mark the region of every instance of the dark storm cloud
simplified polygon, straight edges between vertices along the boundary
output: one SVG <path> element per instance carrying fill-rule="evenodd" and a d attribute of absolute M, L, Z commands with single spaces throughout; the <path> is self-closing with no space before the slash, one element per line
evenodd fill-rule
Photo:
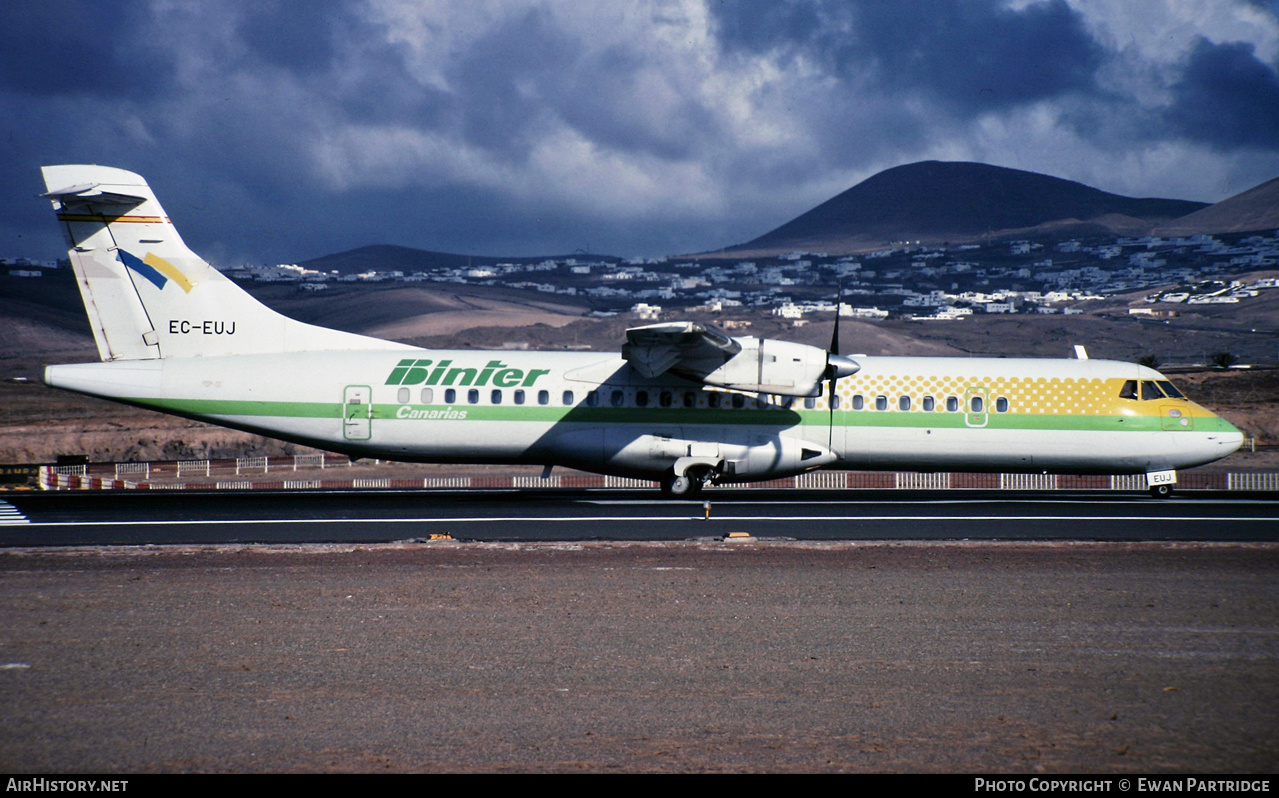
<path fill-rule="evenodd" d="M 356 22 L 340 4 L 305 0 L 256 0 L 244 5 L 236 29 L 246 49 L 256 58 L 288 70 L 301 73 L 325 71 L 331 67 L 335 52 L 335 25 Z"/>
<path fill-rule="evenodd" d="M 61 96 L 92 95 L 119 98 L 141 98 L 153 91 L 164 91 L 171 73 L 171 62 L 163 48 L 157 47 L 146 36 L 147 7 L 139 3 L 114 4 L 63 0 L 49 0 L 41 2 L 17 2 L 0 4 L 0 41 L 4 45 L 0 58 L 0 90 L 37 96 Z"/>
<path fill-rule="evenodd" d="M 771 52 L 808 58 L 829 73 L 855 85 L 863 82 L 900 96 L 925 97 L 966 116 L 1095 89 L 1095 73 L 1105 60 L 1104 51 L 1086 30 L 1082 18 L 1062 0 L 1036 3 L 1016 11 L 995 0 L 931 0 L 909 3 L 855 2 L 851 0 L 820 0 L 814 3 L 750 1 L 712 5 L 720 28 L 722 45 L 729 51 Z"/>
<path fill-rule="evenodd" d="M 552 25 L 543 11 L 533 7 L 523 14 L 507 19 L 477 39 L 453 61 L 446 73 L 451 87 L 466 110 L 462 132 L 466 139 L 496 153 L 518 158 L 526 155 L 550 119 L 574 68 L 575 53 L 581 48 L 572 38 Z"/>
<path fill-rule="evenodd" d="M 663 159 L 677 160 L 692 157 L 705 149 L 705 142 L 716 140 L 726 134 L 714 113 L 695 98 L 681 97 L 656 120 L 649 118 L 644 108 L 634 107 L 635 100 L 644 96 L 636 83 L 643 66 L 637 54 L 619 46 L 586 56 L 581 62 L 559 108 L 563 120 L 588 138 L 628 152 L 647 153 Z M 674 94 L 682 87 L 662 85 Z"/>
<path fill-rule="evenodd" d="M 312 2 L 308 0 L 272 0 L 245 4 L 237 8 L 233 26 L 234 62 L 227 65 L 226 74 L 259 78 L 273 71 L 299 88 L 314 105 L 308 110 L 319 113 L 326 121 L 357 120 L 368 123 L 396 121 L 429 126 L 447 117 L 457 107 L 445 94 L 415 79 L 408 64 L 410 55 L 405 46 L 388 41 L 385 29 L 357 13 L 361 5 L 355 2 Z"/>
<path fill-rule="evenodd" d="M 1269 13 L 1279 19 L 1279 0 L 1245 0 L 1248 4 Z"/>
<path fill-rule="evenodd" d="M 1274 67 L 1259 60 L 1251 44 L 1239 42 L 1215 44 L 1201 38 L 1193 51 L 1181 79 L 1171 87 L 1175 102 L 1166 112 L 1167 121 L 1183 135 L 1221 149 L 1247 146 L 1279 151 L 1279 76 Z"/>
<path fill-rule="evenodd" d="M 1275 77 L 1276 0 L 1201 0 L 1217 6 L 1152 1 L 1157 21 L 1148 37 L 1111 3 L 995 0 L 805 0 L 648 0 L 617 6 L 564 1 L 384 0 L 43 1 L 0 3 L 0 188 L 0 255 L 60 255 L 37 169 L 45 163 L 103 163 L 137 171 L 150 180 L 189 241 L 218 262 L 296 260 L 372 243 L 494 254 L 537 254 L 578 249 L 651 254 L 701 250 L 753 237 L 883 168 L 926 158 L 977 159 L 1079 179 L 1128 170 L 1109 190 L 1158 194 L 1149 170 L 1190 174 L 1208 157 L 1215 172 L 1198 183 L 1257 182 L 1272 177 L 1279 106 Z M 1185 30 L 1220 20 L 1198 43 Z M 20 247 L 34 235 L 49 242 L 32 253 Z M 1143 153 L 1165 152 L 1152 167 Z"/>

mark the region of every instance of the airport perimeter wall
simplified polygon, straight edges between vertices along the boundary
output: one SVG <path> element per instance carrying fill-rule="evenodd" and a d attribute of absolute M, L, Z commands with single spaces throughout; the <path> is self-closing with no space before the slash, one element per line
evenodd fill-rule
<path fill-rule="evenodd" d="M 50 490 L 313 490 L 386 489 L 657 488 L 655 481 L 579 473 L 542 476 L 431 476 L 407 478 L 345 476 L 339 471 L 352 465 L 348 458 L 338 455 L 299 455 L 291 457 L 265 457 L 218 460 L 40 466 L 38 487 Z M 927 490 L 975 489 L 1030 490 L 1102 490 L 1143 491 L 1147 487 L 1144 475 L 1085 475 L 831 471 L 817 471 L 796 476 L 751 483 L 721 485 L 716 489 L 904 489 Z M 1186 472 L 1179 474 L 1179 490 L 1279 491 L 1279 473 Z"/>

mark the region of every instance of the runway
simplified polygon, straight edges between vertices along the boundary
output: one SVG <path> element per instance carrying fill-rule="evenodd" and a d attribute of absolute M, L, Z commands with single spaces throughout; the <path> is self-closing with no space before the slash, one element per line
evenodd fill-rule
<path fill-rule="evenodd" d="M 645 490 L 360 491 L 298 492 L 65 492 L 7 495 L 0 503 L 0 546 L 48 546 L 245 543 L 362 543 L 412 541 L 443 537 L 466 541 L 675 541 L 722 538 L 736 532 L 763 539 L 872 541 L 929 540 L 1274 542 L 1279 539 L 1279 495 L 1268 493 L 1183 492 L 1166 501 L 1104 491 L 1013 492 L 1009 491 L 710 491 L 693 501 L 666 501 Z"/>
<path fill-rule="evenodd" d="M 1188 491 L 1164 501 L 1105 492 L 723 491 L 696 501 L 664 501 L 645 491 L 168 492 L 7 494 L 0 501 L 0 688 L 10 720 L 0 731 L 0 768 L 13 772 L 368 771 L 718 772 L 1273 772 L 1279 760 L 1273 734 L 1279 682 L 1279 496 Z M 731 531 L 753 535 L 745 544 L 724 540 Z"/>

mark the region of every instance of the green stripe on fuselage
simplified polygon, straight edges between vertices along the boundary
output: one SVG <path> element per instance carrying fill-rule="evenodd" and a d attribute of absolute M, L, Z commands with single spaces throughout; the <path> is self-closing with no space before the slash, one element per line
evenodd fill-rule
<path fill-rule="evenodd" d="M 825 409 L 801 410 L 778 408 L 653 408 L 515 406 L 454 404 L 433 405 L 374 404 L 372 416 L 374 420 L 435 423 L 447 420 L 458 421 L 682 425 L 749 425 L 765 427 L 826 426 L 832 417 Z M 341 419 L 344 405 L 334 402 L 280 402 L 274 401 L 128 398 L 131 403 L 188 416 L 319 418 Z M 988 413 L 985 424 L 973 429 L 1024 430 L 1161 431 L 1161 417 L 1153 415 L 1112 415 Z M 835 411 L 834 424 L 847 428 L 904 428 L 963 429 L 969 427 L 963 412 Z M 1194 416 L 1191 432 L 1234 432 L 1228 422 L 1215 416 Z M 419 414 L 450 410 L 465 414 L 465 418 L 398 418 L 404 407 Z"/>

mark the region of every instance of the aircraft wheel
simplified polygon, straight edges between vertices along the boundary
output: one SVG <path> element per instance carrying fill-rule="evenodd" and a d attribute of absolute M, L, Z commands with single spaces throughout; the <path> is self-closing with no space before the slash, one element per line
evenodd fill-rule
<path fill-rule="evenodd" d="M 1159 499 L 1171 497 L 1173 490 L 1173 486 L 1166 484 L 1161 485 L 1151 486 L 1149 489 L 1151 496 Z"/>
<path fill-rule="evenodd" d="M 694 479 L 687 475 L 676 475 L 671 471 L 662 480 L 662 493 L 668 497 L 679 498 L 691 496 L 699 492 L 702 485 L 700 480 Z"/>

